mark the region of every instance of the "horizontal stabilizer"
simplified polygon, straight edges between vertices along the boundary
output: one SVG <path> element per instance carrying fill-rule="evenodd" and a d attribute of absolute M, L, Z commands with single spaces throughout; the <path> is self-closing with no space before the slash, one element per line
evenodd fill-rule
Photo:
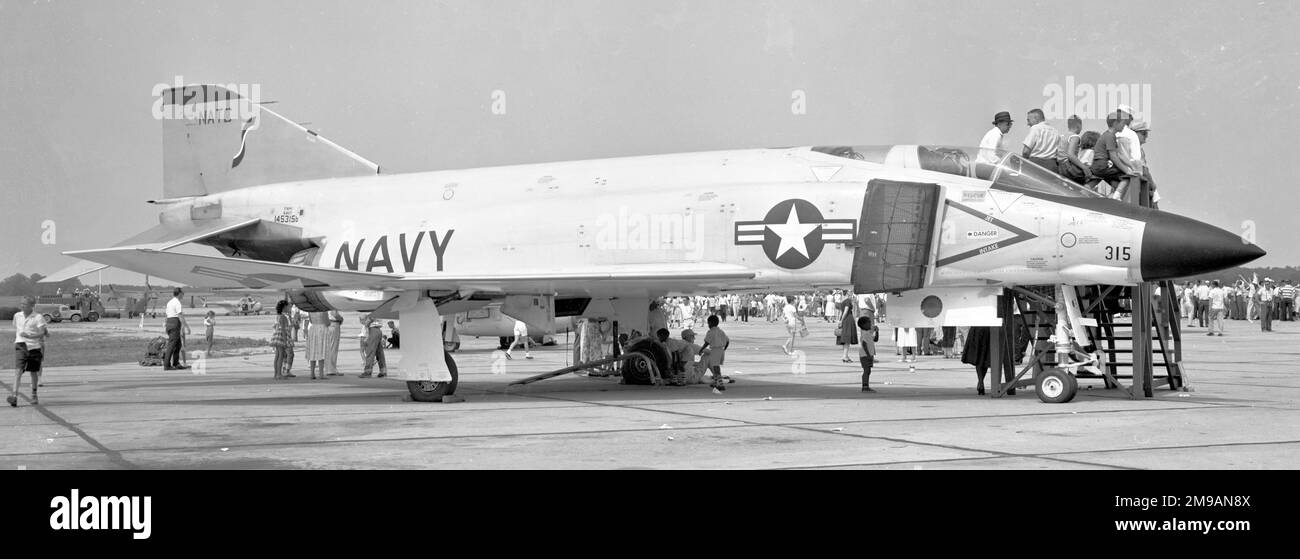
<path fill-rule="evenodd" d="M 338 288 L 377 289 L 393 284 L 399 277 L 394 275 L 322 268 L 245 259 L 166 252 L 149 248 L 123 247 L 116 248 L 68 252 L 67 255 L 162 278 L 196 287 L 221 288 L 273 289 Z"/>
<path fill-rule="evenodd" d="M 261 220 L 258 218 L 219 218 L 206 220 L 190 221 L 174 224 L 161 224 L 113 245 L 115 247 L 125 247 L 146 248 L 162 251 L 254 224 Z M 98 271 L 110 266 L 94 262 L 83 262 L 69 266 L 42 279 L 39 283 L 57 283 Z"/>

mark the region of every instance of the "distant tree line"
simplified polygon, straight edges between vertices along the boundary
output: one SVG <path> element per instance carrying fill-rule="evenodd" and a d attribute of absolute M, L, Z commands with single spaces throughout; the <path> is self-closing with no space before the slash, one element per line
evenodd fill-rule
<path fill-rule="evenodd" d="M 29 295 L 34 296 L 55 294 L 60 288 L 65 292 L 70 292 L 75 289 L 82 289 L 86 287 L 76 277 L 56 284 L 37 284 L 44 276 L 35 272 L 29 277 L 22 274 L 15 274 L 0 281 L 0 296 L 20 296 Z"/>

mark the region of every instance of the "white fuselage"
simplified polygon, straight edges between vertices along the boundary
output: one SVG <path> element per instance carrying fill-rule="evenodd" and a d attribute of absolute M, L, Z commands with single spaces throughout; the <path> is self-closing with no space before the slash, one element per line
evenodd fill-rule
<path fill-rule="evenodd" d="M 815 206 L 825 224 L 861 220 L 867 183 L 874 179 L 940 184 L 943 198 L 967 209 L 941 204 L 936 226 L 929 286 L 1056 283 L 1135 283 L 1142 223 L 1014 192 L 990 191 L 989 181 L 852 160 L 795 148 L 697 153 L 322 180 L 251 187 L 200 198 L 194 205 L 220 204 L 224 216 L 258 217 L 303 228 L 303 236 L 316 239 L 320 248 L 308 261 L 313 266 L 432 277 L 543 273 L 574 269 L 661 266 L 669 269 L 716 265 L 752 270 L 754 278 L 686 289 L 668 282 L 592 284 L 585 294 L 615 296 L 633 289 L 651 296 L 677 292 L 756 288 L 796 288 L 849 285 L 854 252 L 851 236 L 812 236 L 810 242 L 783 238 L 780 250 L 809 253 L 822 246 L 811 262 L 794 270 L 779 265 L 759 246 L 743 243 L 737 223 L 760 221 L 781 202 L 798 198 Z M 1033 237 L 1018 239 L 1014 251 L 998 245 L 1017 235 L 995 223 L 1009 224 Z M 543 291 L 549 287 L 542 282 L 528 288 Z M 1068 227 L 1071 237 L 1062 238 L 1062 227 Z M 1103 247 L 1114 247 L 1108 260 Z"/>

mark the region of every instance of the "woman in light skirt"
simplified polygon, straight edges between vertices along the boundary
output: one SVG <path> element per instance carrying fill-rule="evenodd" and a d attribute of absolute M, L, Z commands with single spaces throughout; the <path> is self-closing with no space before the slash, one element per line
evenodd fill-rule
<path fill-rule="evenodd" d="M 326 376 L 326 348 L 328 336 L 327 331 L 329 320 L 328 312 L 312 312 L 307 314 L 308 324 L 305 339 L 305 355 L 310 365 L 310 380 L 324 380 Z M 320 371 L 319 378 L 316 373 L 319 366 Z"/>

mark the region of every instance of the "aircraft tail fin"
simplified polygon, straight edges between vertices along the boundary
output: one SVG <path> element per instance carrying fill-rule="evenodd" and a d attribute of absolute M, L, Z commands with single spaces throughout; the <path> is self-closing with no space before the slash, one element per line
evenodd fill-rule
<path fill-rule="evenodd" d="M 191 85 L 164 90 L 155 104 L 155 113 L 163 122 L 164 197 L 170 199 L 197 196 L 256 185 L 293 181 L 370 175 L 379 174 L 379 166 L 267 108 L 246 91 L 236 91 L 221 85 Z"/>

